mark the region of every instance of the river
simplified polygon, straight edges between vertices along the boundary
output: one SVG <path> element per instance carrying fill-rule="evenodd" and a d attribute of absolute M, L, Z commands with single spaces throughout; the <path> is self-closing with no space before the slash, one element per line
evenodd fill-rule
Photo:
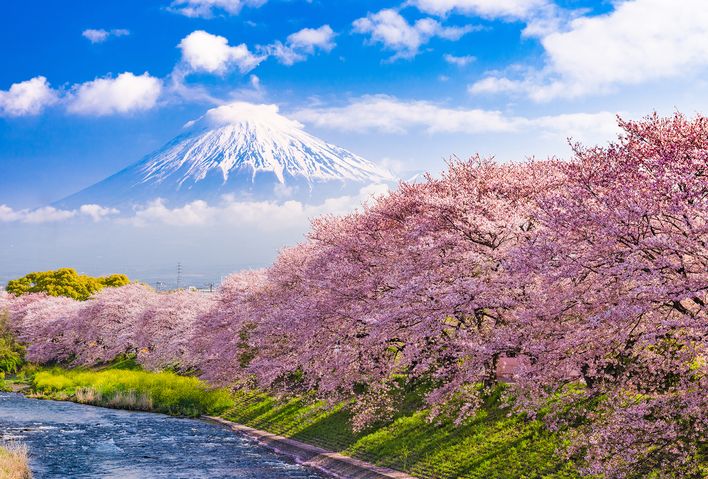
<path fill-rule="evenodd" d="M 29 447 L 32 470 L 36 479 L 101 478 L 139 479 L 164 478 L 323 479 L 316 472 L 295 464 L 246 438 L 223 427 L 198 420 L 177 418 L 159 414 L 115 410 L 65 402 L 29 399 L 14 393 L 0 393 L 0 439 L 21 441 Z"/>

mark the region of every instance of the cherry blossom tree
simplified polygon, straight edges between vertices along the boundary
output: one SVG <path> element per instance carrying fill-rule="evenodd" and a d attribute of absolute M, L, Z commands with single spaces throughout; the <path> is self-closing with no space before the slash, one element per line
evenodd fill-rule
<path fill-rule="evenodd" d="M 548 398 L 580 380 L 586 387 L 562 398 L 588 406 L 579 408 L 578 415 L 589 420 L 575 430 L 574 450 L 587 459 L 588 472 L 603 473 L 608 477 L 645 477 L 655 470 L 666 472 L 667 477 L 691 477 L 700 453 L 698 446 L 707 436 L 706 362 L 708 322 L 708 118 L 689 120 L 678 114 L 671 118 L 650 117 L 639 122 L 619 122 L 625 134 L 608 148 L 575 146 L 575 159 L 564 166 L 567 179 L 564 187 L 539 197 L 537 234 L 517 251 L 516 281 L 528 283 L 531 300 L 520 305 L 519 318 L 524 335 L 520 347 L 531 360 L 521 379 L 519 397 L 529 410 L 538 410 Z"/>
<path fill-rule="evenodd" d="M 535 193 L 558 184 L 561 178 L 555 161 L 503 166 L 475 157 L 467 162 L 454 162 L 440 180 L 429 178 L 422 184 L 403 185 L 365 210 L 340 218 L 325 217 L 314 222 L 309 242 L 284 252 L 267 273 L 269 286 L 260 297 L 260 353 L 253 370 L 266 386 L 295 370 L 304 373 L 302 386 L 339 399 L 349 396 L 358 389 L 387 401 L 382 392 L 393 377 L 403 375 L 411 382 L 432 377 L 443 386 L 430 400 L 439 401 L 458 391 L 461 384 L 481 380 L 495 381 L 496 361 L 506 351 L 494 331 L 509 320 L 508 312 L 514 304 L 515 291 L 505 279 L 504 257 L 507 251 L 527 235 L 534 223 L 531 207 Z M 491 337 L 500 342 L 497 348 L 490 346 Z"/>
<path fill-rule="evenodd" d="M 189 340 L 185 345 L 187 356 L 185 362 L 200 372 L 203 378 L 219 384 L 233 384 L 244 379 L 245 371 L 256 353 L 256 350 L 252 343 L 251 333 L 255 328 L 257 317 L 251 302 L 253 296 L 264 283 L 264 272 L 259 270 L 237 272 L 224 279 L 208 309 L 198 314 L 189 334 L 184 336 Z"/>
<path fill-rule="evenodd" d="M 139 324 L 143 321 L 142 317 L 153 308 L 157 300 L 157 293 L 148 286 L 140 284 L 132 284 L 122 287 L 105 289 L 93 296 L 81 310 L 78 319 L 74 327 L 81 338 L 81 343 L 77 349 L 75 363 L 84 365 L 88 365 L 110 361 L 122 354 L 136 353 L 140 346 L 136 339 L 136 332 Z"/>
<path fill-rule="evenodd" d="M 80 345 L 80 339 L 76 334 L 75 326 L 77 322 L 82 303 L 67 297 L 57 297 L 49 296 L 43 293 L 36 293 L 15 297 L 5 297 L 10 300 L 5 303 L 10 319 L 10 325 L 18 340 L 27 345 L 26 357 L 28 361 L 39 363 L 48 363 L 69 362 L 74 358 Z"/>
<path fill-rule="evenodd" d="M 195 291 L 180 290 L 166 293 L 152 293 L 150 300 L 142 304 L 143 310 L 137 317 L 137 323 L 125 325 L 134 334 L 131 346 L 136 350 L 138 362 L 147 369 L 158 370 L 169 366 L 185 370 L 194 366 L 191 362 L 195 328 L 198 328 L 203 316 L 215 306 L 211 295 Z"/>
<path fill-rule="evenodd" d="M 624 133 L 606 148 L 575 145 L 573 159 L 503 164 L 480 158 L 451 162 L 442 177 L 407 184 L 348 215 L 315 219 L 306 242 L 282 251 L 272 266 L 262 271 L 246 271 L 229 276 L 214 297 L 185 291 L 159 293 L 137 284 L 103 290 L 84 302 L 35 294 L 16 297 L 0 293 L 0 312 L 6 308 L 18 338 L 28 345 L 28 360 L 43 363 L 92 364 L 109 361 L 120 354 L 135 353 L 145 368 L 158 369 L 171 366 L 199 372 L 206 380 L 232 385 L 249 381 L 276 393 L 312 391 L 331 402 L 356 398 L 354 426 L 361 427 L 394 414 L 399 389 L 433 385 L 426 399 L 435 413 L 454 400 L 460 419 L 472 412 L 498 380 L 499 369 L 515 380 L 507 389 L 519 410 L 540 417 L 570 440 L 568 452 L 586 472 L 611 478 L 658 477 L 701 477 L 700 463 L 708 434 L 707 363 L 708 309 L 708 118 L 676 115 L 670 118 L 649 117 L 640 121 L 619 121 Z"/>

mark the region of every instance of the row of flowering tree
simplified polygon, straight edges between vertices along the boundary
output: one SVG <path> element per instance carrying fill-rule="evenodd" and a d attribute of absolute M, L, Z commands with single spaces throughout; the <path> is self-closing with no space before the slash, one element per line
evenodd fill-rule
<path fill-rule="evenodd" d="M 517 380 L 508 388 L 517 409 L 533 416 L 543 410 L 548 425 L 571 434 L 568 451 L 588 473 L 616 477 L 699 477 L 704 471 L 708 424 L 707 373 L 708 302 L 708 118 L 677 115 L 669 118 L 650 117 L 638 122 L 619 121 L 624 133 L 609 147 L 575 147 L 573 160 L 500 164 L 480 158 L 452 162 L 441 178 L 405 185 L 351 215 L 315 219 L 307 241 L 282 252 L 271 268 L 230 275 L 215 296 L 189 292 L 159 293 L 137 284 L 103 290 L 86 302 L 40 295 L 0 296 L 0 306 L 8 308 L 18 337 L 28 345 L 28 359 L 41 363 L 95 364 L 132 352 L 146 368 L 157 369 L 172 366 L 199 372 L 205 379 L 224 385 L 254 380 L 259 387 L 278 392 L 316 391 L 319 396 L 335 401 L 356 397 L 354 426 L 360 427 L 393 414 L 395 391 L 400 385 L 431 384 L 427 399 L 434 414 L 453 401 L 460 419 L 473 412 L 496 382 L 500 362 L 515 358 Z"/>

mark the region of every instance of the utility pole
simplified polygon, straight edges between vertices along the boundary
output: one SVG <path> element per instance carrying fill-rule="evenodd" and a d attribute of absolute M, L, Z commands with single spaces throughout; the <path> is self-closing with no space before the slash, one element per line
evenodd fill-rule
<path fill-rule="evenodd" d="M 182 279 L 182 275 L 183 269 L 182 271 L 182 266 L 181 262 L 178 262 L 177 265 L 177 276 L 176 289 L 180 289 L 181 279 Z"/>

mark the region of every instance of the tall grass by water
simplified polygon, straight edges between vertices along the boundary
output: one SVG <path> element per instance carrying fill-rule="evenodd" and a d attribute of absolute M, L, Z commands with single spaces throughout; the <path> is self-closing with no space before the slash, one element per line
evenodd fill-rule
<path fill-rule="evenodd" d="M 180 376 L 171 372 L 150 373 L 145 371 L 121 369 L 93 370 L 67 370 L 55 368 L 35 373 L 31 383 L 32 389 L 38 396 L 56 399 L 68 399 L 81 403 L 122 409 L 159 412 L 174 415 L 196 417 L 204 414 L 217 415 L 233 406 L 234 402 L 227 390 L 214 388 L 194 377 Z"/>
<path fill-rule="evenodd" d="M 10 443 L 12 444 L 0 445 L 0 479 L 30 479 L 32 476 L 29 466 L 29 459 L 28 448 L 23 444 Z"/>

